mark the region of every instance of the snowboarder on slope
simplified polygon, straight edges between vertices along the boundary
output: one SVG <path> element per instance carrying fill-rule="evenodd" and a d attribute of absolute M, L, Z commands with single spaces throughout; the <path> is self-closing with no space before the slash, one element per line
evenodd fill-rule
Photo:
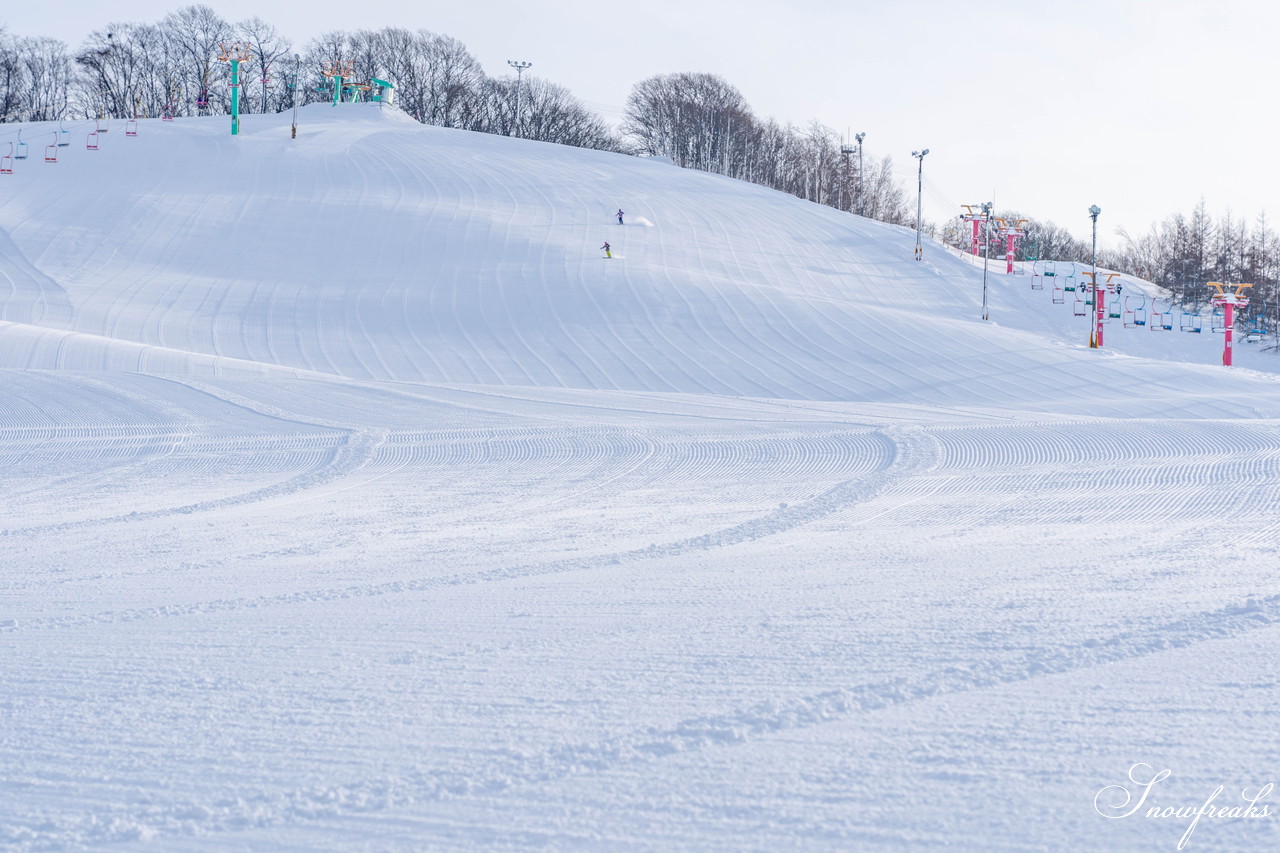
<path fill-rule="evenodd" d="M 619 226 L 624 224 L 623 219 L 624 214 L 623 209 L 619 208 L 616 214 L 618 221 Z"/>
<path fill-rule="evenodd" d="M 606 258 L 612 258 L 610 244 L 606 241 L 601 248 L 605 253 Z"/>

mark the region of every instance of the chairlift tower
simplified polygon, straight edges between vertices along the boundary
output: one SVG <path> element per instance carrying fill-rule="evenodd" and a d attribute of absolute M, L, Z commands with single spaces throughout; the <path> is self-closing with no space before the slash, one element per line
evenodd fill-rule
<path fill-rule="evenodd" d="M 1094 306 L 1095 321 L 1091 329 L 1090 348 L 1102 348 L 1104 344 L 1104 326 L 1107 319 L 1106 306 L 1106 297 L 1108 292 L 1112 291 L 1115 284 L 1115 279 L 1119 278 L 1120 273 L 1104 273 L 1106 281 L 1099 284 L 1097 280 L 1097 272 L 1081 273 L 1090 280 L 1090 284 L 1083 286 L 1092 292 L 1094 296 Z"/>
<path fill-rule="evenodd" d="M 918 160 L 918 197 L 916 231 L 916 244 L 914 252 L 915 260 L 919 261 L 922 260 L 922 236 L 921 232 L 922 214 L 922 169 L 924 157 L 930 152 L 928 148 L 921 150 L 912 152 L 912 156 Z"/>
<path fill-rule="evenodd" d="M 987 216 L 982 213 L 974 213 L 975 207 L 981 208 L 985 205 L 960 205 L 966 212 L 960 216 L 964 222 L 972 222 L 972 245 L 971 252 L 974 257 L 978 256 L 980 245 L 979 233 L 980 229 L 980 224 L 987 220 Z"/>
<path fill-rule="evenodd" d="M 251 58 L 253 54 L 248 43 L 238 42 L 222 42 L 220 48 L 219 60 L 229 62 L 231 69 L 231 135 L 238 135 L 240 126 L 239 111 L 239 95 L 240 91 L 239 70 L 239 64 Z"/>
<path fill-rule="evenodd" d="M 1090 277 L 1094 284 L 1096 290 L 1096 242 L 1097 219 L 1101 211 L 1099 207 L 1095 204 L 1089 208 L 1089 212 L 1092 222 L 1092 237 L 1091 270 Z M 1090 347 L 1094 348 L 1102 346 L 1101 335 L 1101 313 L 1099 309 L 1099 318 L 1097 334 L 1097 339 L 1091 335 Z M 1099 301 L 1095 298 L 1095 303 Z M 1099 307 L 1095 304 L 1095 308 Z"/>
<path fill-rule="evenodd" d="M 321 73 L 332 80 L 334 93 L 333 98 L 333 106 L 337 106 L 341 100 L 343 85 L 343 80 L 351 78 L 354 73 L 354 61 L 330 60 Z"/>
<path fill-rule="evenodd" d="M 1025 236 L 1026 232 L 1024 226 L 1028 220 L 1022 219 L 1016 221 L 996 218 L 998 235 L 1006 241 L 1006 253 L 1007 267 L 1006 274 L 1014 274 L 1014 243 L 1017 238 Z"/>
<path fill-rule="evenodd" d="M 1230 367 L 1233 363 L 1233 349 L 1235 310 L 1236 306 L 1243 307 L 1249 305 L 1249 300 L 1244 294 L 1245 289 L 1252 287 L 1252 284 L 1234 284 L 1215 282 L 1209 282 L 1206 286 L 1216 290 L 1212 297 L 1212 304 L 1222 309 L 1223 313 L 1224 335 L 1224 346 L 1222 358 L 1223 365 Z M 1233 292 L 1227 292 L 1227 288 L 1232 288 Z"/>

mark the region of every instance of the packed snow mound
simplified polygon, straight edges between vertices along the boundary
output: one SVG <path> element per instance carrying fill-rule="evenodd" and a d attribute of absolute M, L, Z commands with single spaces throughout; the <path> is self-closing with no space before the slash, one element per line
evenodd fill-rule
<path fill-rule="evenodd" d="M 227 118 L 140 121 L 137 137 L 125 137 L 120 122 L 86 151 L 87 123 L 73 128 L 73 143 L 52 164 L 29 159 L 4 180 L 8 191 L 0 207 L 0 252 L 10 283 L 0 320 L 0 366 L 171 372 L 280 369 L 360 379 L 1048 409 L 1093 413 L 1257 414 L 1259 376 L 1226 377 L 1216 365 L 1220 340 L 1116 330 L 1111 348 L 1147 359 L 1087 351 L 1085 324 L 1020 277 L 990 276 L 995 324 L 980 322 L 982 272 L 933 243 L 915 263 L 912 233 L 731 179 L 626 156 L 426 126 L 374 105 L 315 105 L 302 109 L 298 139 L 289 138 L 290 115 L 244 117 L 242 135 L 231 137 Z M 1265 366 L 1268 357 L 1241 352 L 1247 366 Z M 1162 402 L 1176 388 L 1180 402 L 1174 410 Z M 51 129 L 28 124 L 27 139 Z M 1132 388 L 1148 401 L 1135 410 Z"/>

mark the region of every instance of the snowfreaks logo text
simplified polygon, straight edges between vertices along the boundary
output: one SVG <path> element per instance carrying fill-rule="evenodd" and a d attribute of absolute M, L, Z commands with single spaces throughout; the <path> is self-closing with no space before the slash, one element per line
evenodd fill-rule
<path fill-rule="evenodd" d="M 1155 773 L 1149 764 L 1137 763 L 1128 770 L 1128 778 L 1131 785 L 1111 785 L 1103 788 L 1094 796 L 1094 809 L 1105 818 L 1120 819 L 1138 816 L 1150 819 L 1190 821 L 1177 845 L 1177 850 L 1183 850 L 1203 817 L 1210 820 L 1219 819 L 1265 818 L 1271 816 L 1271 806 L 1258 804 L 1270 796 L 1274 788 L 1273 782 L 1263 785 L 1253 794 L 1247 788 L 1240 790 L 1243 804 L 1217 803 L 1226 786 L 1219 785 L 1202 802 L 1190 805 L 1163 805 L 1153 794 L 1156 786 L 1172 774 L 1168 768 Z"/>

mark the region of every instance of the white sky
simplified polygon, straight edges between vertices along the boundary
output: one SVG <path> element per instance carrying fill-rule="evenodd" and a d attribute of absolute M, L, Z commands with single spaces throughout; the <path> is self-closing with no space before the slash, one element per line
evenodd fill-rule
<path fill-rule="evenodd" d="M 632 84 L 657 72 L 704 71 L 721 75 L 741 91 L 758 115 L 804 126 L 813 118 L 839 131 L 865 132 L 868 155 L 892 154 L 915 202 L 915 149 L 930 148 L 925 164 L 925 216 L 937 222 L 959 213 L 958 204 L 990 200 L 1088 235 L 1088 206 L 1100 205 L 1099 243 L 1112 244 L 1119 225 L 1138 235 L 1175 210 L 1188 212 L 1202 195 L 1215 215 L 1230 210 L 1251 220 L 1262 209 L 1279 219 L 1280 171 L 1268 158 L 1280 124 L 1272 91 L 1280 77 L 1275 41 L 1280 5 L 1262 0 L 1168 0 L 1084 0 L 997 4 L 942 0 L 859 1 L 773 0 L 648 0 L 642 3 L 490 0 L 482 3 L 426 4 L 389 0 L 352 15 L 350 3 L 220 0 L 208 4 L 230 21 L 259 14 L 299 45 L 325 29 L 421 27 L 459 38 L 492 76 L 507 72 L 506 59 L 533 61 L 531 73 L 566 86 L 609 119 L 617 119 Z M 10 4 L 0 16 L 14 34 L 55 36 L 76 47 L 88 32 L 114 21 L 154 22 L 182 4 L 160 0 L 115 0 L 107 12 L 97 0 L 63 0 L 55 4 Z"/>

